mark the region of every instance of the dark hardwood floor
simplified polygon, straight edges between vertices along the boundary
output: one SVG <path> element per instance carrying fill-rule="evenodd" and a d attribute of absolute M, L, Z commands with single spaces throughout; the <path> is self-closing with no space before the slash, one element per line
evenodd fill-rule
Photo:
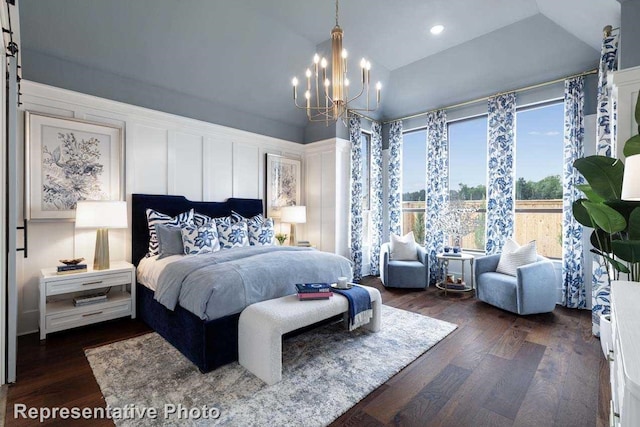
<path fill-rule="evenodd" d="M 333 426 L 537 426 L 608 426 L 609 378 L 608 365 L 601 353 L 599 341 L 591 335 L 590 312 L 557 308 L 550 314 L 520 317 L 479 302 L 470 295 L 444 295 L 434 288 L 421 291 L 384 289 L 378 278 L 368 277 L 362 283 L 380 289 L 385 304 L 455 323 L 459 328 L 336 420 Z M 6 421 L 7 426 L 42 425 L 32 421 L 14 419 L 13 405 L 20 402 L 30 407 L 94 407 L 106 405 L 82 349 L 140 335 L 150 330 L 142 322 L 123 319 L 50 335 L 45 342 L 40 342 L 37 334 L 20 337 L 18 345 L 18 365 L 17 382 L 8 389 Z M 44 425 L 111 425 L 108 421 L 56 421 Z"/>

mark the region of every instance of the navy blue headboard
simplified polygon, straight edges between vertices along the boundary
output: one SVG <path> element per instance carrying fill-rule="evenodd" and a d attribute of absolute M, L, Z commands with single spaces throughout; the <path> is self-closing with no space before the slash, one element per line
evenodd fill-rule
<path fill-rule="evenodd" d="M 221 217 L 230 215 L 232 210 L 246 217 L 251 217 L 263 212 L 263 202 L 259 199 L 230 198 L 224 202 L 198 202 L 190 201 L 183 196 L 136 194 L 132 194 L 132 262 L 137 266 L 139 262 L 147 253 L 149 237 L 146 214 L 146 210 L 150 208 L 162 213 L 173 216 L 193 208 L 197 212 L 213 217 Z"/>

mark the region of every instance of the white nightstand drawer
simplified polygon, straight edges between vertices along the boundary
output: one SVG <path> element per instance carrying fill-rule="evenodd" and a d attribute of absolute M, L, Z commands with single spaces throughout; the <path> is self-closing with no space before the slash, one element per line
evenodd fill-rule
<path fill-rule="evenodd" d="M 110 301 L 98 304 L 94 304 L 84 307 L 74 307 L 70 305 L 68 310 L 62 311 L 52 314 L 46 316 L 46 332 L 49 333 L 112 319 L 120 317 L 131 315 L 131 298 L 121 299 L 119 298 L 114 301 Z"/>
<path fill-rule="evenodd" d="M 106 287 L 123 285 L 131 283 L 131 272 L 123 272 L 121 273 L 114 273 L 96 274 L 88 276 L 83 274 L 81 277 L 73 277 L 73 275 L 66 275 L 60 276 L 60 279 L 51 280 L 46 283 L 46 292 L 47 296 L 63 294 L 73 292 L 102 288 Z"/>

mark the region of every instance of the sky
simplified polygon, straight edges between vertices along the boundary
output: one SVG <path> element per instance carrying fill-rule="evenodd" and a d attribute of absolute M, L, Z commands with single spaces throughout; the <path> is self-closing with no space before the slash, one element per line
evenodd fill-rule
<path fill-rule="evenodd" d="M 532 181 L 538 181 L 549 175 L 562 175 L 563 157 L 563 102 L 541 107 L 521 110 L 516 115 L 516 177 Z M 487 116 L 454 122 L 449 125 L 450 163 L 450 189 L 457 189 L 460 182 L 469 186 L 486 185 L 486 162 Z M 423 130 L 404 134 L 403 139 L 403 192 L 414 192 L 425 188 L 426 160 L 426 132 Z"/>

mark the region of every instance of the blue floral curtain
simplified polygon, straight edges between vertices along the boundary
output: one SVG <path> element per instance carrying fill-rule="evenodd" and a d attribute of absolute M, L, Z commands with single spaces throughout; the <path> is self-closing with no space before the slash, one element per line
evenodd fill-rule
<path fill-rule="evenodd" d="M 619 36 L 617 32 L 604 35 L 602 45 L 599 72 L 598 99 L 596 141 L 596 155 L 615 156 L 616 152 L 615 141 L 615 111 L 616 107 L 610 100 L 610 89 L 606 76 L 617 69 L 618 42 Z M 605 264 L 601 257 L 594 256 L 592 266 L 592 319 L 594 335 L 599 336 L 599 318 L 601 314 L 608 314 L 610 310 L 610 287 Z"/>
<path fill-rule="evenodd" d="M 448 143 L 446 114 L 444 109 L 427 114 L 427 156 L 426 187 L 425 228 L 426 232 L 424 244 L 428 254 L 431 283 L 434 283 L 439 276 L 437 254 L 443 252 L 446 237 L 445 232 L 440 225 L 439 217 L 447 208 L 449 200 L 449 178 L 448 155 Z"/>
<path fill-rule="evenodd" d="M 351 148 L 351 178 L 350 182 L 351 186 L 350 209 L 350 252 L 353 263 L 353 281 L 358 283 L 362 276 L 362 252 L 363 230 L 362 207 L 363 188 L 362 187 L 362 156 L 361 127 L 360 118 L 353 115 L 349 117 L 349 137 Z"/>
<path fill-rule="evenodd" d="M 485 250 L 487 255 L 495 254 L 500 252 L 506 238 L 513 236 L 515 215 L 514 194 L 514 172 L 515 127 L 516 97 L 515 93 L 509 93 L 490 98 L 488 102 L 488 167 L 486 233 L 486 245 Z"/>
<path fill-rule="evenodd" d="M 614 139 L 615 132 L 612 132 L 611 124 L 614 123 L 613 116 L 615 108 L 611 100 L 611 87 L 608 85 L 607 78 L 609 74 L 617 69 L 618 35 L 617 31 L 613 33 L 604 36 L 601 50 L 601 54 L 598 77 L 597 116 L 597 154 L 611 157 L 616 155 Z"/>
<path fill-rule="evenodd" d="M 389 217 L 389 232 L 400 236 L 402 232 L 401 187 L 402 167 L 402 143 L 403 137 L 402 132 L 403 128 L 402 121 L 395 121 L 390 124 L 389 147 L 389 161 L 388 170 L 389 174 L 388 178 L 389 182 L 388 205 Z"/>
<path fill-rule="evenodd" d="M 572 211 L 572 204 L 583 196 L 577 186 L 584 183 L 583 176 L 572 166 L 575 160 L 584 156 L 584 76 L 565 81 L 564 106 L 564 158 L 563 183 L 563 305 L 572 308 L 586 308 L 586 298 L 583 265 L 583 246 L 582 242 L 583 226 L 575 220 Z"/>
<path fill-rule="evenodd" d="M 378 122 L 373 121 L 371 128 L 371 147 L 370 184 L 369 195 L 370 193 L 370 275 L 379 275 L 379 260 L 383 229 L 383 187 L 382 164 L 382 125 Z"/>

